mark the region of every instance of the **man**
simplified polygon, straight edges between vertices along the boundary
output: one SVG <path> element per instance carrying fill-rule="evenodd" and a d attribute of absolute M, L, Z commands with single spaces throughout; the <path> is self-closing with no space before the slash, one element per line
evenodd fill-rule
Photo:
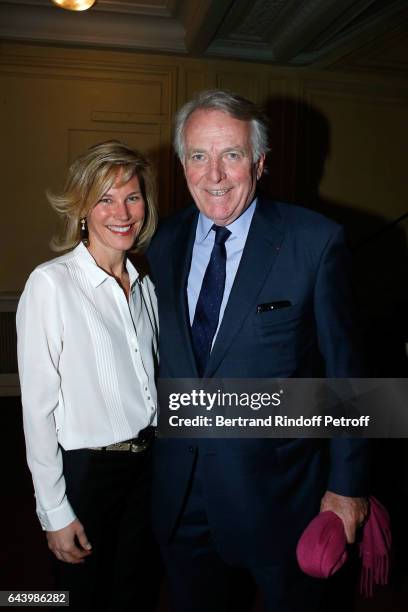
<path fill-rule="evenodd" d="M 181 109 L 176 118 L 175 145 L 195 205 L 163 223 L 148 252 L 159 303 L 160 331 L 160 377 L 165 378 L 188 378 L 201 377 L 236 378 L 311 377 L 317 375 L 318 354 L 324 361 L 326 377 L 358 376 L 360 372 L 353 348 L 350 295 L 347 273 L 347 256 L 340 227 L 322 216 L 302 208 L 267 200 L 256 193 L 257 182 L 263 173 L 268 135 L 263 117 L 253 103 L 225 91 L 205 91 Z M 153 508 L 155 529 L 166 563 L 174 612 L 229 611 L 230 595 L 228 585 L 234 568 L 245 568 L 252 574 L 262 593 L 267 611 L 318 610 L 321 583 L 302 574 L 296 564 L 295 545 L 307 523 L 321 510 L 332 510 L 342 518 L 349 543 L 366 515 L 366 444 L 358 440 L 277 439 L 183 440 L 160 439 L 156 447 Z"/>

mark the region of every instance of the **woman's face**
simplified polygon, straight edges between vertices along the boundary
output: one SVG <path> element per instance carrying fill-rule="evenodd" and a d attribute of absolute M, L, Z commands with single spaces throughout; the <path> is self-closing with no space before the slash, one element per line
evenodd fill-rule
<path fill-rule="evenodd" d="M 88 214 L 87 219 L 89 246 L 94 255 L 102 254 L 106 256 L 110 251 L 113 255 L 116 251 L 125 252 L 132 247 L 143 224 L 145 213 L 145 204 L 137 175 L 133 177 L 126 183 L 121 185 L 122 170 L 119 170 L 115 184 L 101 198 Z"/>

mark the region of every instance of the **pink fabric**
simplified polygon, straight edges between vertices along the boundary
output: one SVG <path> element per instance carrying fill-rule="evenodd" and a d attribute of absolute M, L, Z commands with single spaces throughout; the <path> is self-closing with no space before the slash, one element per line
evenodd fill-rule
<path fill-rule="evenodd" d="M 347 543 L 342 521 L 336 514 L 330 511 L 325 511 L 316 516 L 307 527 L 303 533 L 298 543 L 296 552 L 299 565 L 304 572 L 309 575 L 318 578 L 327 578 L 336 572 L 345 562 L 347 558 L 346 543 Z"/>
<path fill-rule="evenodd" d="M 390 555 L 392 540 L 389 514 L 383 505 L 374 497 L 370 497 L 370 510 L 368 518 L 363 528 L 363 535 L 362 540 L 359 544 L 359 555 L 362 560 L 362 566 L 360 578 L 360 592 L 367 597 L 372 596 L 374 585 L 384 585 L 388 583 L 390 564 Z"/>
<path fill-rule="evenodd" d="M 328 511 L 321 513 L 314 518 L 307 527 L 299 540 L 296 552 L 299 566 L 306 574 L 319 578 L 327 578 L 336 572 L 347 561 L 347 545 L 345 533 L 341 519 L 332 512 Z M 362 537 L 359 547 L 359 555 L 362 561 L 360 580 L 360 592 L 367 597 L 372 596 L 374 585 L 384 585 L 388 583 L 391 545 L 392 541 L 389 516 L 387 510 L 373 497 L 369 497 L 369 513 L 368 518 L 363 526 Z"/>

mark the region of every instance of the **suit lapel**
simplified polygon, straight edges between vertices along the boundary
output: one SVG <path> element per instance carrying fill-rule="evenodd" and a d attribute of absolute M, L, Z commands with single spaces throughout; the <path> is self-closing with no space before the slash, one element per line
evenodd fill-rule
<path fill-rule="evenodd" d="M 241 329 L 245 319 L 255 306 L 256 298 L 263 286 L 270 270 L 274 264 L 284 238 L 283 224 L 275 205 L 272 201 L 263 200 L 259 197 L 240 263 L 217 336 L 204 377 L 211 377 L 219 365 L 235 336 Z"/>
<path fill-rule="evenodd" d="M 198 376 L 195 358 L 192 345 L 191 336 L 191 330 L 187 298 L 187 284 L 191 263 L 191 259 L 195 236 L 198 217 L 198 212 L 196 208 L 192 207 L 187 211 L 187 215 L 183 222 L 179 224 L 176 230 L 173 242 L 172 269 L 174 293 L 174 304 L 181 306 L 175 308 L 179 321 L 179 327 L 181 331 L 183 345 L 186 347 L 185 353 L 193 372 L 192 377 Z"/>

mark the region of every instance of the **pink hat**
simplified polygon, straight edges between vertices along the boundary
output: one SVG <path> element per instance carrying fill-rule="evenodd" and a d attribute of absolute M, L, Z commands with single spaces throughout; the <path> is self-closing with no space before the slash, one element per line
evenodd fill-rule
<path fill-rule="evenodd" d="M 316 516 L 307 527 L 298 542 L 296 553 L 300 568 L 308 575 L 319 578 L 327 578 L 336 572 L 345 562 L 347 558 L 347 543 L 342 521 L 334 512 L 325 511 Z M 366 596 L 372 596 L 374 584 L 388 584 L 391 543 L 390 519 L 387 510 L 373 497 L 369 497 L 370 509 L 368 518 L 363 526 L 362 539 L 359 545 L 359 555 L 362 560 L 362 565 L 360 579 L 360 592 Z"/>

